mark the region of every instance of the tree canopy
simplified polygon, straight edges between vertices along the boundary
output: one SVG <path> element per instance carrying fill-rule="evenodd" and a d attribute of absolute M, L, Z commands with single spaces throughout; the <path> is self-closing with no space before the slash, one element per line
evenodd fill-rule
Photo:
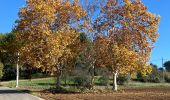
<path fill-rule="evenodd" d="M 170 61 L 166 61 L 164 64 L 165 69 L 168 71 L 170 71 Z"/>
<path fill-rule="evenodd" d="M 130 74 L 141 71 L 143 75 L 151 72 L 152 68 L 147 63 L 149 60 L 151 52 L 157 39 L 159 35 L 157 31 L 160 19 L 160 17 L 148 11 L 147 7 L 143 4 L 141 0 L 93 0 L 94 4 L 90 4 L 91 2 L 85 4 L 81 4 L 79 0 L 26 0 L 26 5 L 20 9 L 18 14 L 20 19 L 16 20 L 15 27 L 12 32 L 6 36 L 0 34 L 0 48 L 1 52 L 7 51 L 12 53 L 18 54 L 19 58 L 20 63 L 35 67 L 40 68 L 51 73 L 55 73 L 57 77 L 57 86 L 59 86 L 60 76 L 62 75 L 62 71 L 71 70 L 76 66 L 76 61 L 79 60 L 84 63 L 90 67 L 93 71 L 91 75 L 91 84 L 93 83 L 94 77 L 94 71 L 95 67 L 106 68 L 112 73 L 113 77 L 113 89 L 117 91 L 117 75 L 122 74 Z M 170 66 L 165 63 L 164 66 Z"/>

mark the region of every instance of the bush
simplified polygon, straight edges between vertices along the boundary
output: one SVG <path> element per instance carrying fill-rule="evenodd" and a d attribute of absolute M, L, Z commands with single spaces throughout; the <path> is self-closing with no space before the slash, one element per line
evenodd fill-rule
<path fill-rule="evenodd" d="M 120 85 L 124 85 L 126 83 L 130 80 L 130 76 L 128 75 L 119 75 L 117 79 L 117 83 Z"/>
<path fill-rule="evenodd" d="M 98 81 L 98 85 L 104 85 L 104 86 L 108 85 L 109 81 L 109 78 L 104 76 L 103 76 L 99 78 Z"/>
<path fill-rule="evenodd" d="M 168 73 L 165 73 L 164 79 L 166 80 L 164 81 L 170 83 L 170 73 L 166 72 Z"/>
<path fill-rule="evenodd" d="M 141 76 L 139 79 L 139 76 L 137 80 L 141 82 L 147 82 L 160 83 L 161 81 L 161 80 L 160 76 L 154 76 L 151 74 L 152 75 L 145 76 Z"/>
<path fill-rule="evenodd" d="M 156 77 L 153 82 L 158 83 L 162 82 L 160 81 L 162 80 L 158 77 Z"/>
<path fill-rule="evenodd" d="M 151 74 L 152 75 L 148 75 L 147 78 L 148 83 L 149 82 L 160 83 L 161 81 L 161 77 L 158 75 L 155 76 Z"/>
<path fill-rule="evenodd" d="M 143 75 L 139 72 L 138 74 L 137 72 L 137 80 L 143 82 L 149 82 L 160 83 L 163 79 L 162 80 L 163 75 L 162 77 L 162 71 L 161 71 L 154 67 L 152 67 L 152 72 L 146 76 L 141 76 Z"/>
<path fill-rule="evenodd" d="M 78 86 L 83 86 L 84 88 L 88 88 L 90 85 L 90 81 L 89 77 L 85 76 L 78 76 L 74 78 L 74 83 Z"/>

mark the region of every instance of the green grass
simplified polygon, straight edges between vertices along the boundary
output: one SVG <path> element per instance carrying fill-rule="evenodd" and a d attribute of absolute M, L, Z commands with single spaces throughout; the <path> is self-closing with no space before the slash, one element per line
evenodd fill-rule
<path fill-rule="evenodd" d="M 43 90 L 50 89 L 55 87 L 55 84 L 56 82 L 54 77 L 49 77 L 51 78 L 43 78 L 28 80 L 19 80 L 19 89 L 35 90 Z M 142 88 L 155 87 L 166 86 L 170 87 L 170 84 L 168 83 L 144 83 L 131 81 L 131 82 L 128 83 L 122 86 L 117 87 L 120 89 L 131 88 Z M 0 82 L 0 84 L 1 86 L 15 88 L 16 84 L 16 81 L 15 80 L 13 81 Z M 69 80 L 66 81 L 70 83 L 68 84 L 74 84 L 73 81 Z M 99 83 L 98 79 L 99 77 L 94 78 L 96 79 L 96 83 Z M 63 84 L 64 84 L 64 81 L 60 82 Z M 100 88 L 102 86 L 96 86 Z M 70 87 L 68 88 L 72 88 L 74 87 Z M 110 87 L 111 89 L 111 86 Z"/>
<path fill-rule="evenodd" d="M 56 81 L 56 77 L 51 77 L 47 78 L 41 78 L 29 80 L 19 80 L 19 89 L 23 89 L 34 90 L 44 90 L 48 89 L 55 88 Z M 8 81 L 0 82 L 0 85 L 6 87 L 15 88 L 16 84 L 16 81 L 14 80 L 12 81 Z M 74 84 L 73 80 L 71 79 L 69 80 L 67 80 L 67 84 Z M 63 80 L 62 79 L 61 84 L 65 84 L 65 81 Z"/>
<path fill-rule="evenodd" d="M 156 87 L 165 86 L 170 87 L 170 83 L 147 83 L 137 82 L 131 81 L 133 82 L 129 82 L 126 86 L 132 88 L 139 88 L 152 87 Z"/>
<path fill-rule="evenodd" d="M 26 80 L 19 80 L 19 86 L 20 88 L 31 89 L 40 89 L 41 90 L 53 88 L 55 85 L 55 80 L 52 76 L 51 78 L 42 78 L 38 79 Z M 16 85 L 16 81 L 7 81 L 5 82 L 1 82 L 0 85 L 2 86 L 14 88 Z"/>

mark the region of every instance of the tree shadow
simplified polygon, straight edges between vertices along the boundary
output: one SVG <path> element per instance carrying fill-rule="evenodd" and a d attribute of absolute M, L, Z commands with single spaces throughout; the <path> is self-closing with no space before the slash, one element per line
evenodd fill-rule
<path fill-rule="evenodd" d="M 52 83 L 37 83 L 37 85 L 44 86 L 48 86 L 46 85 L 52 86 L 56 85 Z"/>
<path fill-rule="evenodd" d="M 54 88 L 52 88 L 44 90 L 43 92 L 45 92 L 49 93 L 49 92 L 53 94 L 58 94 L 56 93 L 61 94 L 79 94 L 81 92 L 73 90 L 69 88 L 69 89 L 64 88 L 62 87 L 58 88 L 60 89 Z"/>
<path fill-rule="evenodd" d="M 55 86 L 55 83 L 37 83 L 37 85 L 44 86 L 48 86 L 46 85 L 51 86 L 53 86 L 51 87 Z M 79 86 L 76 84 L 63 84 L 63 83 L 60 85 L 65 86 Z"/>
<path fill-rule="evenodd" d="M 19 94 L 30 93 L 30 91 L 28 90 L 20 90 L 8 89 L 2 89 L 4 90 L 0 90 L 0 94 Z"/>

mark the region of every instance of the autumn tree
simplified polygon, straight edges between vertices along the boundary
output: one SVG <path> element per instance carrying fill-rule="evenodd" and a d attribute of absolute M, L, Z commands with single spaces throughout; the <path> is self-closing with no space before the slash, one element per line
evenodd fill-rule
<path fill-rule="evenodd" d="M 98 60 L 99 64 L 109 68 L 112 71 L 113 75 L 113 90 L 117 90 L 117 85 L 116 80 L 117 74 L 124 73 L 129 73 L 134 72 L 140 70 L 144 75 L 148 72 L 150 72 L 150 67 L 146 64 L 149 59 L 151 51 L 158 37 L 157 30 L 160 18 L 154 14 L 151 13 L 147 11 L 147 7 L 139 0 L 108 0 L 105 6 L 101 8 L 101 12 L 100 16 L 96 19 L 95 24 L 95 29 L 97 30 L 98 34 L 100 34 L 98 38 L 96 38 L 97 43 L 100 49 L 99 50 L 100 54 Z"/>
<path fill-rule="evenodd" d="M 57 83 L 56 85 L 58 89 L 60 86 L 60 79 L 62 67 L 63 58 L 65 53 L 67 53 L 67 47 L 75 40 L 79 33 L 78 31 L 79 27 L 79 22 L 84 15 L 86 14 L 79 4 L 78 0 L 73 0 L 72 2 L 68 0 L 64 1 L 58 0 L 27 0 L 26 2 L 26 6 L 20 9 L 19 16 L 20 19 L 16 21 L 16 26 L 15 31 L 17 34 L 17 38 L 19 42 L 20 40 L 22 44 L 22 48 L 20 50 L 21 61 L 35 67 L 40 67 L 51 72 L 55 73 L 57 77 Z"/>

